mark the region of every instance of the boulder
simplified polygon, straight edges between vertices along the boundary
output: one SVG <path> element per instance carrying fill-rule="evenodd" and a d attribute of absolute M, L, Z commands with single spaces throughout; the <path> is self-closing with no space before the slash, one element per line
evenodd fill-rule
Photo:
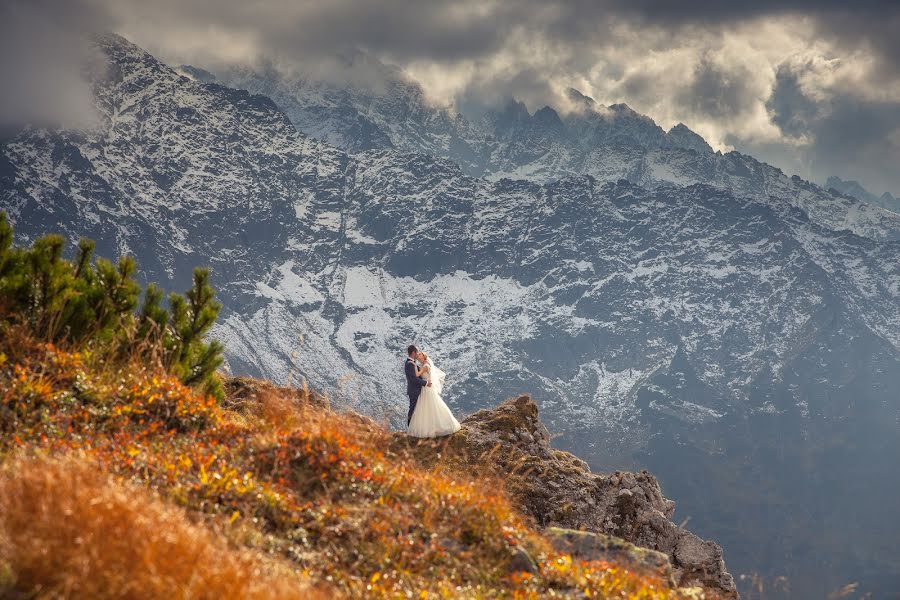
<path fill-rule="evenodd" d="M 623 565 L 635 571 L 650 572 L 674 583 L 672 565 L 668 556 L 661 552 L 637 546 L 619 538 L 598 533 L 555 527 L 549 527 L 543 531 L 556 550 L 569 554 L 574 558 L 582 560 L 594 560 L 607 561 Z"/>

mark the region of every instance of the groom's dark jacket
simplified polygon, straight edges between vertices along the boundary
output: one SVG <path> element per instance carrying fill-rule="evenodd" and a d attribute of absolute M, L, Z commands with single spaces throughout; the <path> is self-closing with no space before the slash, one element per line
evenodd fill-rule
<path fill-rule="evenodd" d="M 428 383 L 427 380 L 416 375 L 416 364 L 409 358 L 407 358 L 404 369 L 407 382 L 407 393 L 410 404 L 408 414 L 408 425 L 414 411 L 422 389 Z"/>
<path fill-rule="evenodd" d="M 407 358 L 404 366 L 407 383 L 407 394 L 411 400 L 417 399 L 421 392 L 422 387 L 427 386 L 427 380 L 416 375 L 416 365 L 411 359 Z"/>

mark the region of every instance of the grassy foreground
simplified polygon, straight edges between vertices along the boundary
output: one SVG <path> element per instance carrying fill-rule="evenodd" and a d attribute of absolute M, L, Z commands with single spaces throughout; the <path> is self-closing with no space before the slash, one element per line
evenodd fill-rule
<path fill-rule="evenodd" d="M 458 473 L 426 470 L 400 455 L 386 455 L 390 434 L 364 418 L 332 411 L 309 391 L 280 392 L 275 388 L 231 409 L 136 361 L 118 365 L 98 364 L 89 351 L 68 350 L 34 339 L 24 327 L 5 325 L 0 333 L 0 413 L 0 596 L 243 598 L 347 595 L 355 597 L 554 597 L 679 598 L 685 595 L 652 576 L 630 572 L 614 564 L 578 562 L 553 552 L 545 540 L 514 509 L 494 482 L 470 479 Z M 523 546 L 538 562 L 538 573 L 509 571 L 514 547 Z"/>
<path fill-rule="evenodd" d="M 140 294 L 133 260 L 93 261 L 91 242 L 82 241 L 75 261 L 64 260 L 62 237 L 46 236 L 27 249 L 14 248 L 7 218 L 0 212 L 0 597 L 5 598 L 467 598 L 585 597 L 655 599 L 698 597 L 696 592 L 676 589 L 653 573 L 636 573 L 616 564 L 577 561 L 557 551 L 511 503 L 500 482 L 452 464 L 422 463 L 409 448 L 399 450 L 389 431 L 363 416 L 331 410 L 326 400 L 306 389 L 285 389 L 258 382 L 229 382 L 227 395 L 216 372 L 222 347 L 204 339 L 218 312 L 206 270 L 196 270 L 193 287 L 183 296 L 172 294 L 164 308 L 160 289 L 150 285 Z"/>

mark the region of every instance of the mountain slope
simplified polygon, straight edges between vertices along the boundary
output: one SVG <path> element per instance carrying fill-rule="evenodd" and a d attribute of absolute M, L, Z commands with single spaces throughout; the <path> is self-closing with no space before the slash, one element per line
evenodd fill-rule
<path fill-rule="evenodd" d="M 700 148 L 646 148 L 629 142 L 605 147 L 612 172 L 655 156 L 678 161 L 678 169 L 711 170 L 723 185 L 674 185 L 663 177 L 609 182 L 578 175 L 544 183 L 476 178 L 451 161 L 383 148 L 349 154 L 299 134 L 271 100 L 181 76 L 120 38 L 105 35 L 97 42 L 109 58 L 109 70 L 94 80 L 101 120 L 95 131 L 26 130 L 2 144 L 0 201 L 26 239 L 49 229 L 100 238 L 101 253 L 132 252 L 169 288 L 185 288 L 193 264 L 209 262 L 224 305 L 216 336 L 225 341 L 231 369 L 285 381 L 305 377 L 343 404 L 399 422 L 405 410 L 399 367 L 401 350 L 411 339 L 423 343 L 449 374 L 447 401 L 462 414 L 528 390 L 538 399 L 549 428 L 595 467 L 650 466 L 702 534 L 721 541 L 736 572 L 790 576 L 800 597 L 819 597 L 865 572 L 867 590 L 891 590 L 900 573 L 877 549 L 896 524 L 886 500 L 900 494 L 900 477 L 883 464 L 900 449 L 895 390 L 900 384 L 900 248 L 884 228 L 867 237 L 844 230 L 848 215 L 890 214 L 819 189 L 736 154 L 713 155 Z M 873 492 L 862 499 L 842 491 L 842 476 Z M 639 131 L 659 131 L 634 116 Z M 682 130 L 661 135 L 693 139 Z M 877 221 L 854 220 L 863 230 Z"/>
<path fill-rule="evenodd" d="M 189 264 L 211 259 L 222 282 L 238 283 L 253 272 L 268 269 L 258 258 L 288 244 L 288 227 L 313 188 L 320 197 L 332 194 L 339 199 L 347 156 L 299 134 L 268 98 L 218 86 L 192 83 L 133 45 L 114 35 L 97 38 L 97 46 L 109 59 L 105 70 L 95 75 L 94 84 L 99 122 L 93 130 L 80 132 L 27 129 L 3 144 L 7 176 L 3 202 L 28 236 L 46 230 L 60 231 L 73 237 L 89 230 L 103 253 L 132 253 L 142 258 L 149 271 L 170 281 L 185 282 Z"/>
<path fill-rule="evenodd" d="M 869 192 L 856 181 L 845 181 L 838 177 L 833 176 L 828 178 L 825 187 L 832 189 L 855 198 L 866 203 L 881 207 L 896 213 L 900 214 L 900 201 L 887 191 L 879 197 Z"/>
<path fill-rule="evenodd" d="M 637 547 L 623 540 L 586 532 L 564 532 L 595 542 L 574 555 L 521 511 L 502 488 L 517 481 L 560 480 L 577 460 L 542 443 L 532 458 L 545 466 L 541 474 L 494 476 L 485 466 L 492 458 L 469 439 L 502 433 L 491 422 L 477 421 L 452 440 L 470 462 L 464 471 L 457 462 L 424 467 L 410 456 L 413 451 L 429 454 L 412 440 L 398 437 L 364 416 L 331 409 L 322 397 L 305 389 L 286 389 L 247 379 L 225 381 L 229 393 L 223 404 L 185 386 L 158 364 L 149 344 L 137 342 L 121 355 L 98 352 L 98 344 L 48 343 L 21 314 L 4 305 L 0 314 L 0 594 L 5 598 L 56 596 L 110 599 L 126 597 L 275 598 L 569 598 L 575 595 L 659 600 L 735 598 L 734 585 L 715 544 L 700 540 L 667 519 L 672 510 L 652 476 L 630 474 L 615 482 L 580 467 L 581 479 L 569 491 L 578 496 L 616 497 L 616 492 L 634 493 L 634 502 L 597 505 L 594 513 L 605 525 L 667 553 Z M 532 402 L 529 426 L 540 428 Z M 679 589 L 675 576 L 694 589 Z"/>

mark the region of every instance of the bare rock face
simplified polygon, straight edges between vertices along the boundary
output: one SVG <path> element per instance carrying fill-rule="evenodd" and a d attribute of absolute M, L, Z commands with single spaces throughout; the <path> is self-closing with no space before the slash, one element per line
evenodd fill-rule
<path fill-rule="evenodd" d="M 738 597 L 733 577 L 726 571 L 721 546 L 704 540 L 671 522 L 676 504 L 663 496 L 657 479 L 645 471 L 639 473 L 617 472 L 610 474 L 592 473 L 585 462 L 570 453 L 552 448 L 548 430 L 539 419 L 537 405 L 528 395 L 505 401 L 497 408 L 479 411 L 464 420 L 462 429 L 452 436 L 433 441 L 419 441 L 397 435 L 395 444 L 407 446 L 424 461 L 429 456 L 443 456 L 443 460 L 460 460 L 474 468 L 487 468 L 505 481 L 511 495 L 523 511 L 535 519 L 559 548 L 569 547 L 586 556 L 606 556 L 617 545 L 607 539 L 583 537 L 559 528 L 591 532 L 619 538 L 637 546 L 662 553 L 670 561 L 672 575 L 679 586 L 710 588 L 730 599 Z M 644 558 L 652 562 L 660 557 L 654 553 Z M 627 554 L 626 546 L 620 545 L 622 552 Z"/>
<path fill-rule="evenodd" d="M 623 564 L 636 571 L 649 571 L 674 583 L 672 565 L 669 557 L 661 552 L 637 546 L 617 537 L 591 532 L 555 527 L 547 527 L 544 533 L 556 549 L 566 553 L 577 559 L 588 560 L 603 560 Z"/>

